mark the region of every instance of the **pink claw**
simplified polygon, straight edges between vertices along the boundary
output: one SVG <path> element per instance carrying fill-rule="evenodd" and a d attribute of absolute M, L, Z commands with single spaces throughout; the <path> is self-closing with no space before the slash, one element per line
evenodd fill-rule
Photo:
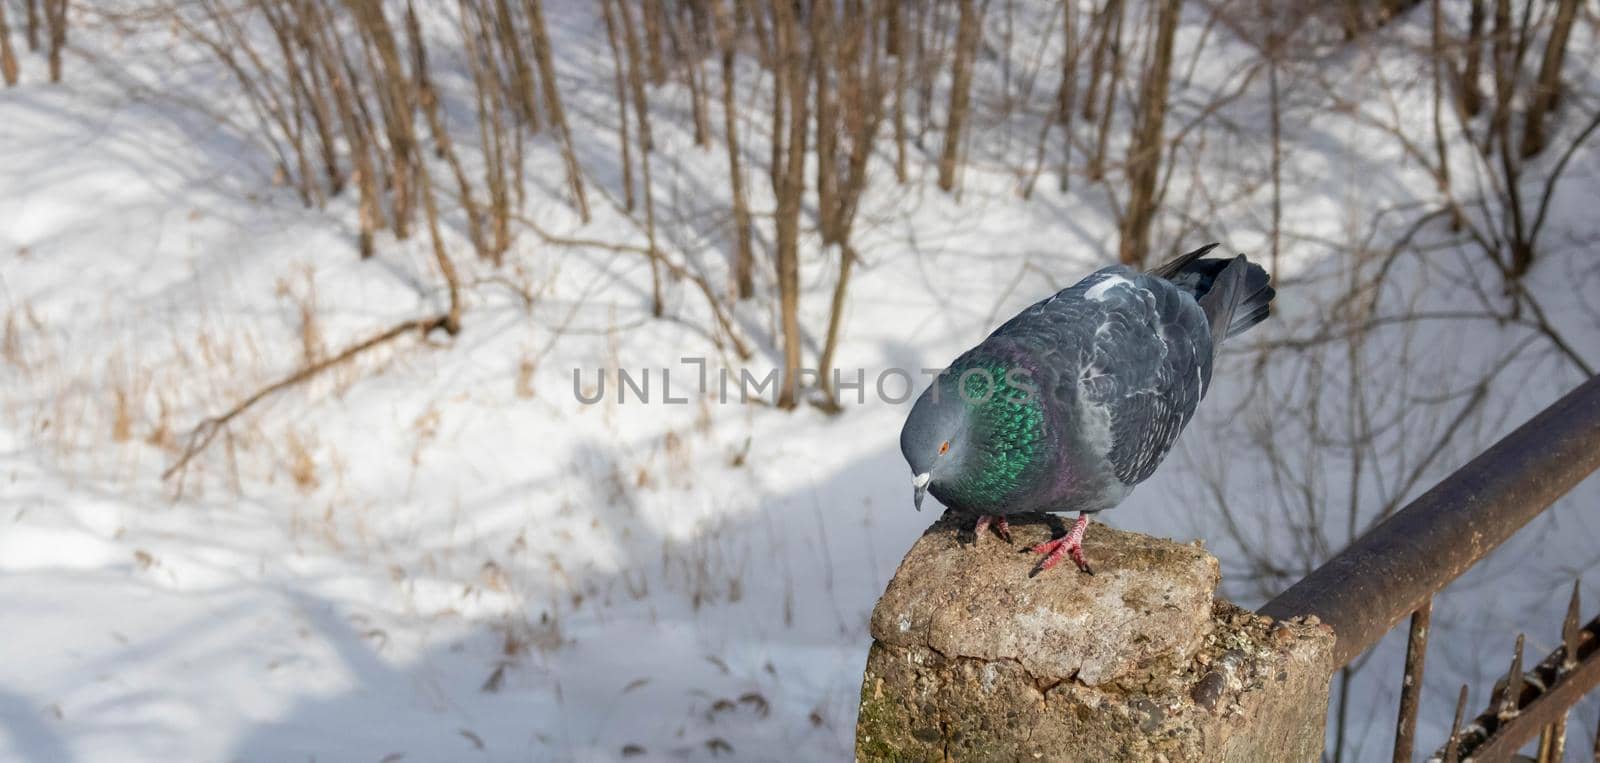
<path fill-rule="evenodd" d="M 980 515 L 976 523 L 974 530 L 976 538 L 980 538 L 992 524 L 997 535 L 1008 544 L 1012 541 L 1007 520 L 1004 515 Z"/>
<path fill-rule="evenodd" d="M 1067 535 L 1035 546 L 1030 549 L 1033 553 L 1046 555 L 1029 575 L 1035 576 L 1057 565 L 1063 556 L 1070 556 L 1081 571 L 1094 575 L 1084 556 L 1082 543 L 1089 519 L 1086 514 L 1081 514 Z"/>

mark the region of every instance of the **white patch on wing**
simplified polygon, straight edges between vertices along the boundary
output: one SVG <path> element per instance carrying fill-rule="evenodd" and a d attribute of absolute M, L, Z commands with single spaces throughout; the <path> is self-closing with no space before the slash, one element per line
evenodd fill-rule
<path fill-rule="evenodd" d="M 1085 298 L 1096 301 L 1104 301 L 1108 290 L 1119 285 L 1131 285 L 1130 281 L 1122 276 L 1114 275 L 1110 275 L 1089 288 L 1085 293 Z"/>
<path fill-rule="evenodd" d="M 1090 447 L 1092 452 L 1103 457 L 1110 453 L 1114 445 L 1112 431 L 1112 412 L 1110 406 L 1090 402 L 1086 396 L 1079 396 L 1079 412 L 1080 426 L 1085 441 Z"/>

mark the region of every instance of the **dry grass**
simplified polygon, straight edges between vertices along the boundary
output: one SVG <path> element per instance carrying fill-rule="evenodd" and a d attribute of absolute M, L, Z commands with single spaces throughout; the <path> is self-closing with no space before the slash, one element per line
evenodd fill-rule
<path fill-rule="evenodd" d="M 146 444 L 168 453 L 176 452 L 178 445 L 171 426 L 170 415 L 171 408 L 164 393 L 157 393 L 157 414 L 148 433 L 144 439 Z"/>
<path fill-rule="evenodd" d="M 135 430 L 153 426 L 153 422 L 147 422 L 144 403 L 152 387 L 154 374 L 148 367 L 133 367 L 125 362 L 121 353 L 116 353 L 107 363 L 105 374 L 105 384 L 111 392 L 110 432 L 112 441 L 121 444 L 134 440 Z"/>
<path fill-rule="evenodd" d="M 286 278 L 279 278 L 276 284 L 275 293 L 278 298 L 290 301 L 298 314 L 298 336 L 303 364 L 309 366 L 317 363 L 326 357 L 326 344 L 319 319 L 318 294 L 314 269 L 308 264 L 301 264 L 300 275 L 303 285 L 299 290 Z"/>
<path fill-rule="evenodd" d="M 661 450 L 665 460 L 665 472 L 671 485 L 676 488 L 687 490 L 693 487 L 693 475 L 694 466 L 691 448 L 677 432 L 670 430 L 663 436 Z"/>
<path fill-rule="evenodd" d="M 537 366 L 537 360 L 532 355 L 526 355 L 520 360 L 514 389 L 516 396 L 521 399 L 532 399 L 535 395 L 535 390 L 533 386 L 533 379 Z"/>
<path fill-rule="evenodd" d="M 663 579 L 669 589 L 681 590 L 686 596 L 693 610 L 698 611 L 704 606 L 736 603 L 743 598 L 743 580 L 748 572 L 751 549 L 748 537 L 735 537 L 734 526 L 726 516 L 704 519 L 694 533 L 684 540 L 665 539 L 661 552 Z"/>
<path fill-rule="evenodd" d="M 7 313 L 3 330 L 0 334 L 0 356 L 10 365 L 20 370 L 27 370 L 23 360 L 20 335 L 16 320 L 15 309 Z"/>
<path fill-rule="evenodd" d="M 121 385 L 117 385 L 114 390 L 114 408 L 111 437 L 114 442 L 123 443 L 131 439 L 133 426 L 133 416 L 128 391 Z"/>
<path fill-rule="evenodd" d="M 411 459 L 414 475 L 417 468 L 422 465 L 423 450 L 437 439 L 442 413 L 436 405 L 430 405 L 413 423 L 411 428 L 416 433 L 416 442 L 413 448 Z"/>
<path fill-rule="evenodd" d="M 15 308 L 7 312 L 3 333 L 0 337 L 0 355 L 9 364 L 23 372 L 30 372 L 39 365 L 42 359 L 37 344 L 43 334 L 45 326 L 29 302 L 24 302 L 19 310 Z M 30 333 L 35 344 L 30 354 L 29 341 Z"/>
<path fill-rule="evenodd" d="M 316 445 L 314 436 L 304 436 L 292 429 L 287 433 L 286 444 L 288 459 L 287 467 L 294 484 L 303 493 L 309 494 L 319 486 L 317 464 L 313 455 Z"/>

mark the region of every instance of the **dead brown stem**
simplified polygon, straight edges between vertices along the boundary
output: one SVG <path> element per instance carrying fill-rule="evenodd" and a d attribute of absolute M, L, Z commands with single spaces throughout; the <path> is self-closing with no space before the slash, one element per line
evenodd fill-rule
<path fill-rule="evenodd" d="M 450 320 L 448 313 L 431 317 L 403 322 L 365 339 L 322 361 L 304 366 L 248 396 L 226 411 L 202 420 L 191 430 L 184 450 L 175 463 L 162 473 L 162 479 L 166 480 L 185 472 L 189 463 L 210 444 L 229 423 L 261 401 L 281 391 L 306 381 L 365 352 L 413 331 L 424 336 L 433 330 L 446 328 Z"/>

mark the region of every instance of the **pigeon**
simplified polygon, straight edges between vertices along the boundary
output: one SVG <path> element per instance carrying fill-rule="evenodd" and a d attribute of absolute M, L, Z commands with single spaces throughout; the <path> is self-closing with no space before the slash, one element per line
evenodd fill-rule
<path fill-rule="evenodd" d="M 1029 575 L 1038 575 L 1069 555 L 1081 571 L 1094 574 L 1082 551 L 1089 516 L 1118 505 L 1161 464 L 1209 388 L 1216 347 L 1269 317 L 1275 293 L 1266 270 L 1241 255 L 1230 258 L 1205 258 L 1219 244 L 1211 243 L 1143 273 L 1122 265 L 1108 266 L 1020 312 L 942 370 L 914 404 L 901 432 L 900 447 L 911 470 L 917 510 L 929 492 L 950 510 L 976 518 L 974 529 L 980 540 L 989 528 L 1009 543 L 1008 515 L 1030 512 L 1079 512 L 1071 531 L 1028 549 L 1043 556 Z"/>

